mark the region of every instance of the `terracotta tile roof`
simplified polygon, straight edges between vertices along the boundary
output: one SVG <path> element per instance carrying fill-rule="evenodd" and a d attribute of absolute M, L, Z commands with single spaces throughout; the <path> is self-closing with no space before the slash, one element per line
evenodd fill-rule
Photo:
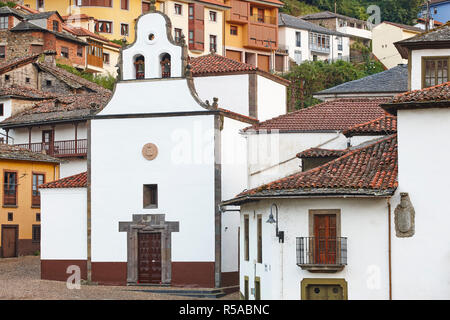
<path fill-rule="evenodd" d="M 192 68 L 192 72 L 194 76 L 198 75 L 216 73 L 238 72 L 247 71 L 254 71 L 258 70 L 257 67 L 250 64 L 243 63 L 217 54 L 212 53 L 210 54 L 190 59 L 190 64 Z"/>
<path fill-rule="evenodd" d="M 4 144 L 0 144 L 0 160 L 13 160 L 30 161 L 41 162 L 60 163 L 60 160 L 47 155 L 43 153 L 39 153 L 31 152 L 30 150 L 10 145 Z"/>
<path fill-rule="evenodd" d="M 112 46 L 118 48 L 122 48 L 122 46 L 118 44 L 112 42 L 108 39 L 107 38 L 100 35 L 94 33 L 84 28 L 79 27 L 75 27 L 67 25 L 62 27 L 64 28 L 63 29 L 73 34 L 73 35 L 83 37 L 83 36 L 88 37 L 89 37 L 100 40 L 105 42 L 110 46 Z"/>
<path fill-rule="evenodd" d="M 45 184 L 39 186 L 39 189 L 46 189 L 67 188 L 86 188 L 87 186 L 87 171 L 82 173 L 71 176 Z"/>
<path fill-rule="evenodd" d="M 381 106 L 388 112 L 394 115 L 396 115 L 398 109 L 413 109 L 436 108 L 450 108 L 450 81 L 442 84 L 427 88 L 403 93 L 396 96 L 390 103 L 386 103 Z"/>
<path fill-rule="evenodd" d="M 76 119 L 79 120 L 87 119 L 91 115 L 101 110 L 108 102 L 112 94 L 111 92 L 107 93 L 75 94 L 70 95 L 60 96 L 54 99 L 47 100 L 37 103 L 33 106 L 6 119 L 0 123 L 0 127 L 4 128 L 25 126 L 38 123 L 50 123 L 65 122 Z"/>
<path fill-rule="evenodd" d="M 305 172 L 300 172 L 264 185 L 254 189 L 242 192 L 235 199 L 223 202 L 228 204 L 243 202 L 267 196 L 291 196 L 314 195 L 352 195 L 381 196 L 392 195 L 397 187 L 398 164 L 397 157 L 397 135 L 392 135 L 361 148 L 351 151 L 345 155 L 323 165 Z"/>
<path fill-rule="evenodd" d="M 92 92 L 103 93 L 110 93 L 111 91 L 95 83 L 83 78 L 76 75 L 56 66 L 48 63 L 40 62 L 36 62 L 36 65 L 42 70 L 51 74 L 57 78 L 62 81 L 70 87 L 74 89 L 80 89 L 82 88 Z"/>
<path fill-rule="evenodd" d="M 22 10 L 27 12 L 28 13 L 39 13 L 39 11 L 31 8 L 20 4 L 16 4 L 14 7 L 14 9 L 18 10 Z"/>
<path fill-rule="evenodd" d="M 231 5 L 229 5 L 225 4 L 223 0 L 197 0 L 200 2 L 207 3 L 205 4 L 210 4 L 223 7 L 226 8 L 231 8 Z"/>
<path fill-rule="evenodd" d="M 255 125 L 244 129 L 243 132 L 266 130 L 269 132 L 272 130 L 277 130 L 281 132 L 300 132 L 331 131 L 344 130 L 352 126 L 379 118 L 385 114 L 383 110 L 379 105 L 389 100 L 385 98 L 382 99 L 357 98 L 353 99 L 339 99 L 321 103 L 308 108 L 301 109 L 260 123 L 259 125 Z"/>
<path fill-rule="evenodd" d="M 329 149 L 315 148 L 311 148 L 296 154 L 297 158 L 322 158 L 327 157 L 340 157 L 344 155 L 350 151 L 348 150 L 339 150 Z"/>
<path fill-rule="evenodd" d="M 358 136 L 381 135 L 389 135 L 393 134 L 397 132 L 397 117 L 387 114 L 380 118 L 361 124 L 352 127 L 344 131 L 343 134 L 347 137 Z"/>
<path fill-rule="evenodd" d="M 14 86 L 10 87 L 1 87 L 0 90 L 0 97 L 4 97 L 8 96 L 27 99 L 32 99 L 41 100 L 54 98 L 58 96 L 58 94 L 47 92 L 45 92 L 28 87 L 18 86 Z"/>

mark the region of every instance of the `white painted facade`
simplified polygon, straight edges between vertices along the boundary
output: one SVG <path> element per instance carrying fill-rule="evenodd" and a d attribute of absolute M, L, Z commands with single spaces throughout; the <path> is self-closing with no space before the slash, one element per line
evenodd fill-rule
<path fill-rule="evenodd" d="M 244 228 L 241 227 L 240 246 L 240 281 L 241 293 L 244 287 L 244 276 L 249 277 L 249 287 L 253 289 L 255 276 L 260 277 L 261 285 L 261 300 L 301 300 L 301 281 L 306 278 L 321 278 L 346 279 L 348 288 L 348 299 L 360 299 L 377 300 L 388 299 L 389 295 L 388 260 L 388 211 L 386 199 L 293 199 L 289 200 L 273 199 L 241 205 L 241 226 L 245 215 L 249 216 L 249 260 L 245 261 L 244 250 Z M 314 236 L 309 234 L 309 210 L 340 209 L 341 237 L 347 237 L 348 241 L 347 264 L 343 270 L 336 273 L 312 273 L 299 267 L 296 259 L 296 238 Z M 270 207 L 274 203 L 279 207 L 279 229 L 285 233 L 285 243 L 279 243 L 275 233 L 275 225 L 267 223 L 270 212 Z M 262 263 L 257 263 L 257 215 L 262 215 Z M 250 294 L 249 299 L 254 300 L 255 296 Z"/>
<path fill-rule="evenodd" d="M 410 77 L 411 90 L 417 90 L 422 89 L 422 57 L 445 57 L 450 56 L 450 48 L 446 48 L 440 49 L 434 48 L 432 49 L 419 49 L 411 50 L 411 61 L 409 62 L 413 67 L 409 70 L 411 70 Z"/>
<path fill-rule="evenodd" d="M 330 49 L 326 52 L 314 51 L 311 46 L 310 39 L 311 31 L 284 26 L 279 26 L 279 34 L 278 32 L 280 48 L 287 50 L 289 58 L 299 64 L 305 61 L 312 61 L 315 59 L 325 61 L 323 60 L 333 61 L 342 59 L 348 61 L 350 54 L 350 41 L 349 37 L 343 36 L 344 37 L 328 34 L 322 34 L 330 37 Z M 298 46 L 296 33 L 300 33 L 300 46 Z M 312 33 L 321 34 L 317 32 Z M 340 45 L 340 44 L 342 44 L 342 49 Z"/>
<path fill-rule="evenodd" d="M 71 188 L 69 189 L 41 189 L 41 220 L 41 240 L 40 255 L 42 260 L 60 260 L 64 259 L 73 260 L 85 260 L 87 257 L 86 247 L 87 243 L 86 212 L 87 208 L 87 192 L 86 188 Z"/>

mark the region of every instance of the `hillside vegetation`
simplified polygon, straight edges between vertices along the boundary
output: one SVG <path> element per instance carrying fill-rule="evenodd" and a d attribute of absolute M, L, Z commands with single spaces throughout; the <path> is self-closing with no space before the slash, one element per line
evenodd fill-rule
<path fill-rule="evenodd" d="M 421 0 L 336 0 L 337 13 L 363 20 L 367 20 L 369 16 L 367 13 L 367 8 L 371 5 L 376 5 L 380 7 L 381 11 L 381 21 L 388 21 L 406 24 L 413 24 L 420 10 L 420 5 L 424 2 Z M 335 6 L 335 0 L 282 0 L 285 4 L 281 11 L 295 16 L 304 15 L 325 10 L 334 12 Z"/>

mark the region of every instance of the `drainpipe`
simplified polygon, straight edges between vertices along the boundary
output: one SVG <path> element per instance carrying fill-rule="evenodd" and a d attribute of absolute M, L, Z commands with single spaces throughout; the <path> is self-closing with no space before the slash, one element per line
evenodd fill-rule
<path fill-rule="evenodd" d="M 389 277 L 389 300 L 392 300 L 392 266 L 391 247 L 391 208 L 390 199 L 388 198 L 387 197 L 388 215 L 388 265 L 389 271 L 388 269 Z"/>

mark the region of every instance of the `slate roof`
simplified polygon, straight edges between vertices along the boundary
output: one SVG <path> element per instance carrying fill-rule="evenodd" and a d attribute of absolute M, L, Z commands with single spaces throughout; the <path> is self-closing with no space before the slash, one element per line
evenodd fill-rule
<path fill-rule="evenodd" d="M 41 162 L 60 163 L 60 160 L 49 156 L 43 153 L 39 153 L 31 152 L 30 150 L 22 148 L 15 146 L 4 144 L 0 144 L 0 160 L 13 160 L 30 161 Z"/>
<path fill-rule="evenodd" d="M 59 32 L 54 31 L 43 28 L 33 23 L 26 20 L 19 23 L 14 27 L 10 29 L 11 32 L 26 31 L 39 31 L 51 33 L 55 35 L 57 37 L 62 38 L 66 40 L 76 42 L 80 44 L 86 45 L 88 44 L 84 41 L 74 36 L 67 33 Z"/>
<path fill-rule="evenodd" d="M 36 66 L 42 70 L 51 74 L 57 78 L 62 81 L 70 87 L 76 89 L 84 88 L 94 92 L 102 93 L 103 92 L 107 93 L 111 91 L 95 83 L 69 72 L 62 68 L 60 68 L 52 64 L 47 63 L 43 62 L 36 62 Z"/>
<path fill-rule="evenodd" d="M 51 182 L 44 184 L 39 186 L 39 189 L 46 189 L 67 188 L 83 188 L 87 187 L 87 172 L 83 172 L 83 173 L 78 174 L 64 178 Z"/>
<path fill-rule="evenodd" d="M 284 26 L 293 28 L 298 29 L 325 34 L 343 36 L 347 35 L 323 27 L 313 23 L 304 20 L 298 17 L 293 16 L 283 13 L 279 13 L 278 26 L 280 27 Z"/>
<path fill-rule="evenodd" d="M 0 123 L 0 127 L 7 128 L 14 127 L 18 127 L 36 124 L 66 122 L 76 120 L 85 120 L 91 115 L 101 110 L 107 103 L 113 93 L 109 92 L 107 93 L 75 94 L 62 96 L 52 99 L 36 103 L 35 105 L 6 119 Z"/>
<path fill-rule="evenodd" d="M 2 7 L 0 7 L 0 15 L 8 15 L 12 14 L 20 18 L 24 18 L 26 16 L 23 13 L 13 8 L 6 6 Z"/>
<path fill-rule="evenodd" d="M 45 92 L 28 87 L 18 86 L 14 86 L 10 87 L 1 87 L 0 90 L 0 97 L 4 97 L 8 96 L 13 97 L 27 99 L 34 99 L 38 100 L 49 99 L 54 98 L 58 96 L 58 94 L 47 92 Z"/>
<path fill-rule="evenodd" d="M 314 13 L 301 16 L 299 17 L 305 20 L 328 19 L 337 18 L 339 18 L 349 21 L 353 21 L 364 22 L 362 20 L 332 12 L 328 11 L 321 11 L 323 12 Z"/>
<path fill-rule="evenodd" d="M 344 131 L 343 133 L 346 137 L 359 136 L 382 135 L 389 135 L 397 133 L 397 117 L 387 114 L 382 117 L 375 120 L 354 126 Z"/>
<path fill-rule="evenodd" d="M 0 74 L 2 74 L 10 71 L 16 67 L 30 63 L 31 63 L 37 60 L 41 54 L 41 53 L 37 54 L 34 54 L 17 57 L 16 58 L 7 60 L 1 63 L 0 64 Z"/>
<path fill-rule="evenodd" d="M 234 199 L 224 202 L 224 204 L 236 204 L 267 197 L 288 196 L 339 195 L 382 196 L 389 196 L 393 194 L 398 186 L 397 135 L 392 135 L 363 147 L 349 152 L 343 156 L 311 170 L 297 173 L 250 190 L 245 190 Z"/>
<path fill-rule="evenodd" d="M 391 114 L 396 115 L 398 109 L 413 109 L 436 108 L 450 108 L 450 81 L 442 84 L 420 90 L 416 90 L 397 95 L 391 102 L 383 104 L 381 107 Z"/>
<path fill-rule="evenodd" d="M 432 48 L 450 48 L 450 22 L 448 22 L 443 25 L 435 28 L 427 32 L 422 33 L 410 38 L 396 42 L 394 44 L 404 59 L 408 59 L 408 49 L 411 48 L 423 49 Z"/>
<path fill-rule="evenodd" d="M 311 148 L 301 152 L 296 155 L 297 158 L 321 158 L 336 157 L 340 157 L 344 155 L 350 151 L 348 150 L 339 150 L 329 149 L 315 148 Z"/>
<path fill-rule="evenodd" d="M 352 93 L 401 93 L 408 90 L 408 65 L 399 65 L 395 67 L 360 79 L 347 82 L 334 87 L 323 90 L 315 94 L 318 96 L 322 95 Z"/>
<path fill-rule="evenodd" d="M 45 12 L 33 13 L 25 16 L 26 20 L 34 20 L 47 19 L 53 15 L 53 14 L 57 14 L 59 17 L 59 13 L 56 11 L 47 11 Z M 60 15 L 61 19 L 63 18 Z"/>
<path fill-rule="evenodd" d="M 249 132 L 265 130 L 269 132 L 276 129 L 280 132 L 324 132 L 344 130 L 352 126 L 379 118 L 385 114 L 384 110 L 379 105 L 388 101 L 388 99 L 382 98 L 375 99 L 363 98 L 354 99 L 338 99 L 321 103 L 308 108 L 301 109 L 260 123 L 243 129 L 244 132 Z"/>

